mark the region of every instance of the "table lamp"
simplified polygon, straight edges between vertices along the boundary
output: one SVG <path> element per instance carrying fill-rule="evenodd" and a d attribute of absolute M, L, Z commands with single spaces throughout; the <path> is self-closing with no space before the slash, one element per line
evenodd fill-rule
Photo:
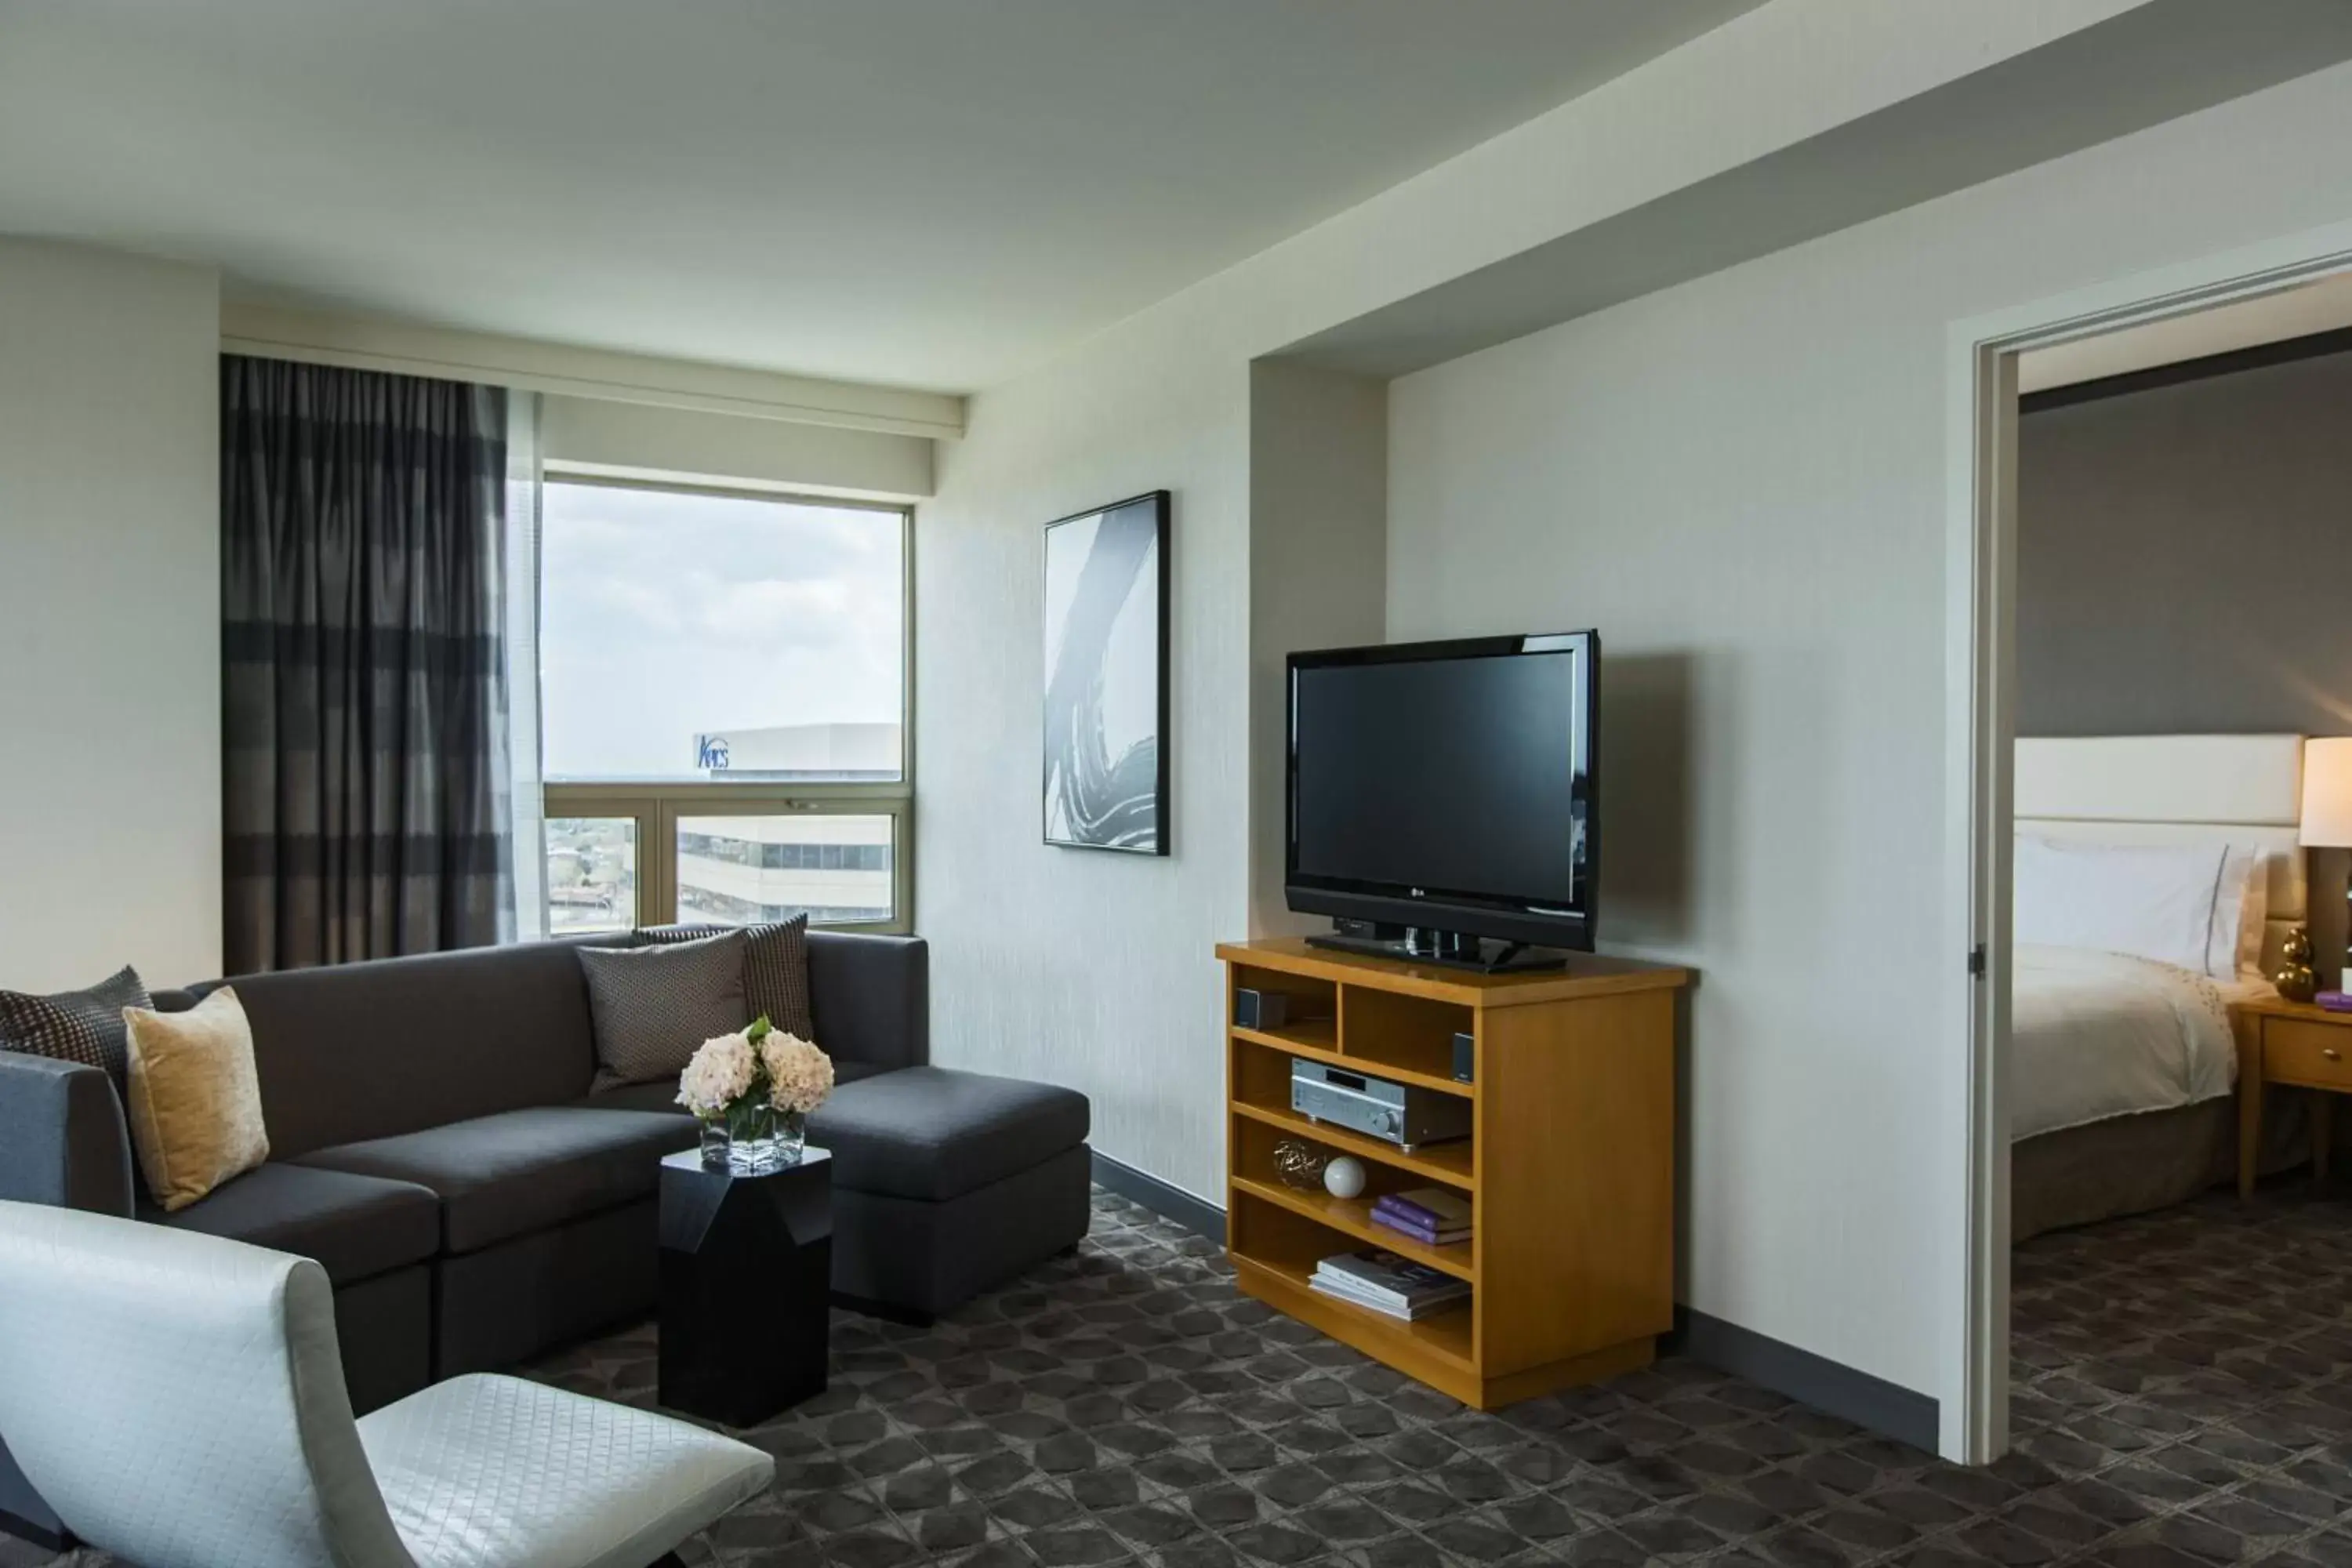
<path fill-rule="evenodd" d="M 2304 748 L 2298 842 L 2305 847 L 2352 848 L 2352 737 L 2306 739 Z M 2322 966 L 2323 980 L 2336 978 L 2336 988 L 2342 988 L 2341 970 L 2347 954 L 2341 950 L 2315 955 Z"/>

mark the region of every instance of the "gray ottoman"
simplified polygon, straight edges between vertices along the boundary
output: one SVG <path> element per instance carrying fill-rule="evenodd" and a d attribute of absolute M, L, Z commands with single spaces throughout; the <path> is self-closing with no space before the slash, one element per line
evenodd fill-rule
<path fill-rule="evenodd" d="M 836 1294 L 898 1317 L 921 1321 L 951 1310 L 982 1291 L 1006 1282 L 1084 1237 L 1090 1217 L 1089 1102 L 1074 1089 L 924 1065 L 843 1083 L 809 1121 L 808 1141 L 833 1152 L 833 1283 Z"/>

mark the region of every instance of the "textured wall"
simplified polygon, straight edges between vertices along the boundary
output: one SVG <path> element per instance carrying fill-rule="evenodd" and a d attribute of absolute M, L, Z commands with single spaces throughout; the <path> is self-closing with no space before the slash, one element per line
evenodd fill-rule
<path fill-rule="evenodd" d="M 1246 724 L 1249 603 L 1246 369 L 1136 327 L 1056 370 L 975 400 L 968 438 L 944 447 L 936 498 L 917 510 L 918 922 L 932 941 L 935 1060 L 1072 1085 L 1091 1096 L 1098 1149 L 1223 1205 L 1222 996 L 1213 944 L 1246 934 Z M 1043 527 L 1051 520 L 1159 487 L 1171 489 L 1171 853 L 1165 858 L 1046 846 L 1042 840 Z"/>

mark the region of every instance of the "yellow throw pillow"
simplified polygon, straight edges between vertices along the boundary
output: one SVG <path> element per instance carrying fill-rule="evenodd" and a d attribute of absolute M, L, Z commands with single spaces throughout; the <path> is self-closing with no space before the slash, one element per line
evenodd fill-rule
<path fill-rule="evenodd" d="M 141 1166 L 154 1197 L 168 1213 L 192 1205 L 228 1180 L 266 1162 L 268 1152 L 249 1024 L 233 988 L 222 987 L 186 1012 L 164 1013 L 133 1006 L 122 1010 L 128 1037 L 128 1121 Z"/>

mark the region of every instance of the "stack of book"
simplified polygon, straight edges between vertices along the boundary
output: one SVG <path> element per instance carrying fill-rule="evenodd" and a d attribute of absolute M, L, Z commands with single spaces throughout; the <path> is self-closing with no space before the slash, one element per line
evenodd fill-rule
<path fill-rule="evenodd" d="M 1469 1283 L 1384 1250 L 1369 1249 L 1321 1258 L 1309 1282 L 1314 1290 L 1391 1317 L 1408 1321 L 1421 1319 L 1466 1299 L 1472 1291 Z"/>
<path fill-rule="evenodd" d="M 1466 1196 L 1434 1185 L 1381 1196 L 1375 1203 L 1371 1216 L 1373 1223 L 1429 1246 L 1444 1246 L 1467 1241 L 1472 1236 L 1472 1203 Z"/>

